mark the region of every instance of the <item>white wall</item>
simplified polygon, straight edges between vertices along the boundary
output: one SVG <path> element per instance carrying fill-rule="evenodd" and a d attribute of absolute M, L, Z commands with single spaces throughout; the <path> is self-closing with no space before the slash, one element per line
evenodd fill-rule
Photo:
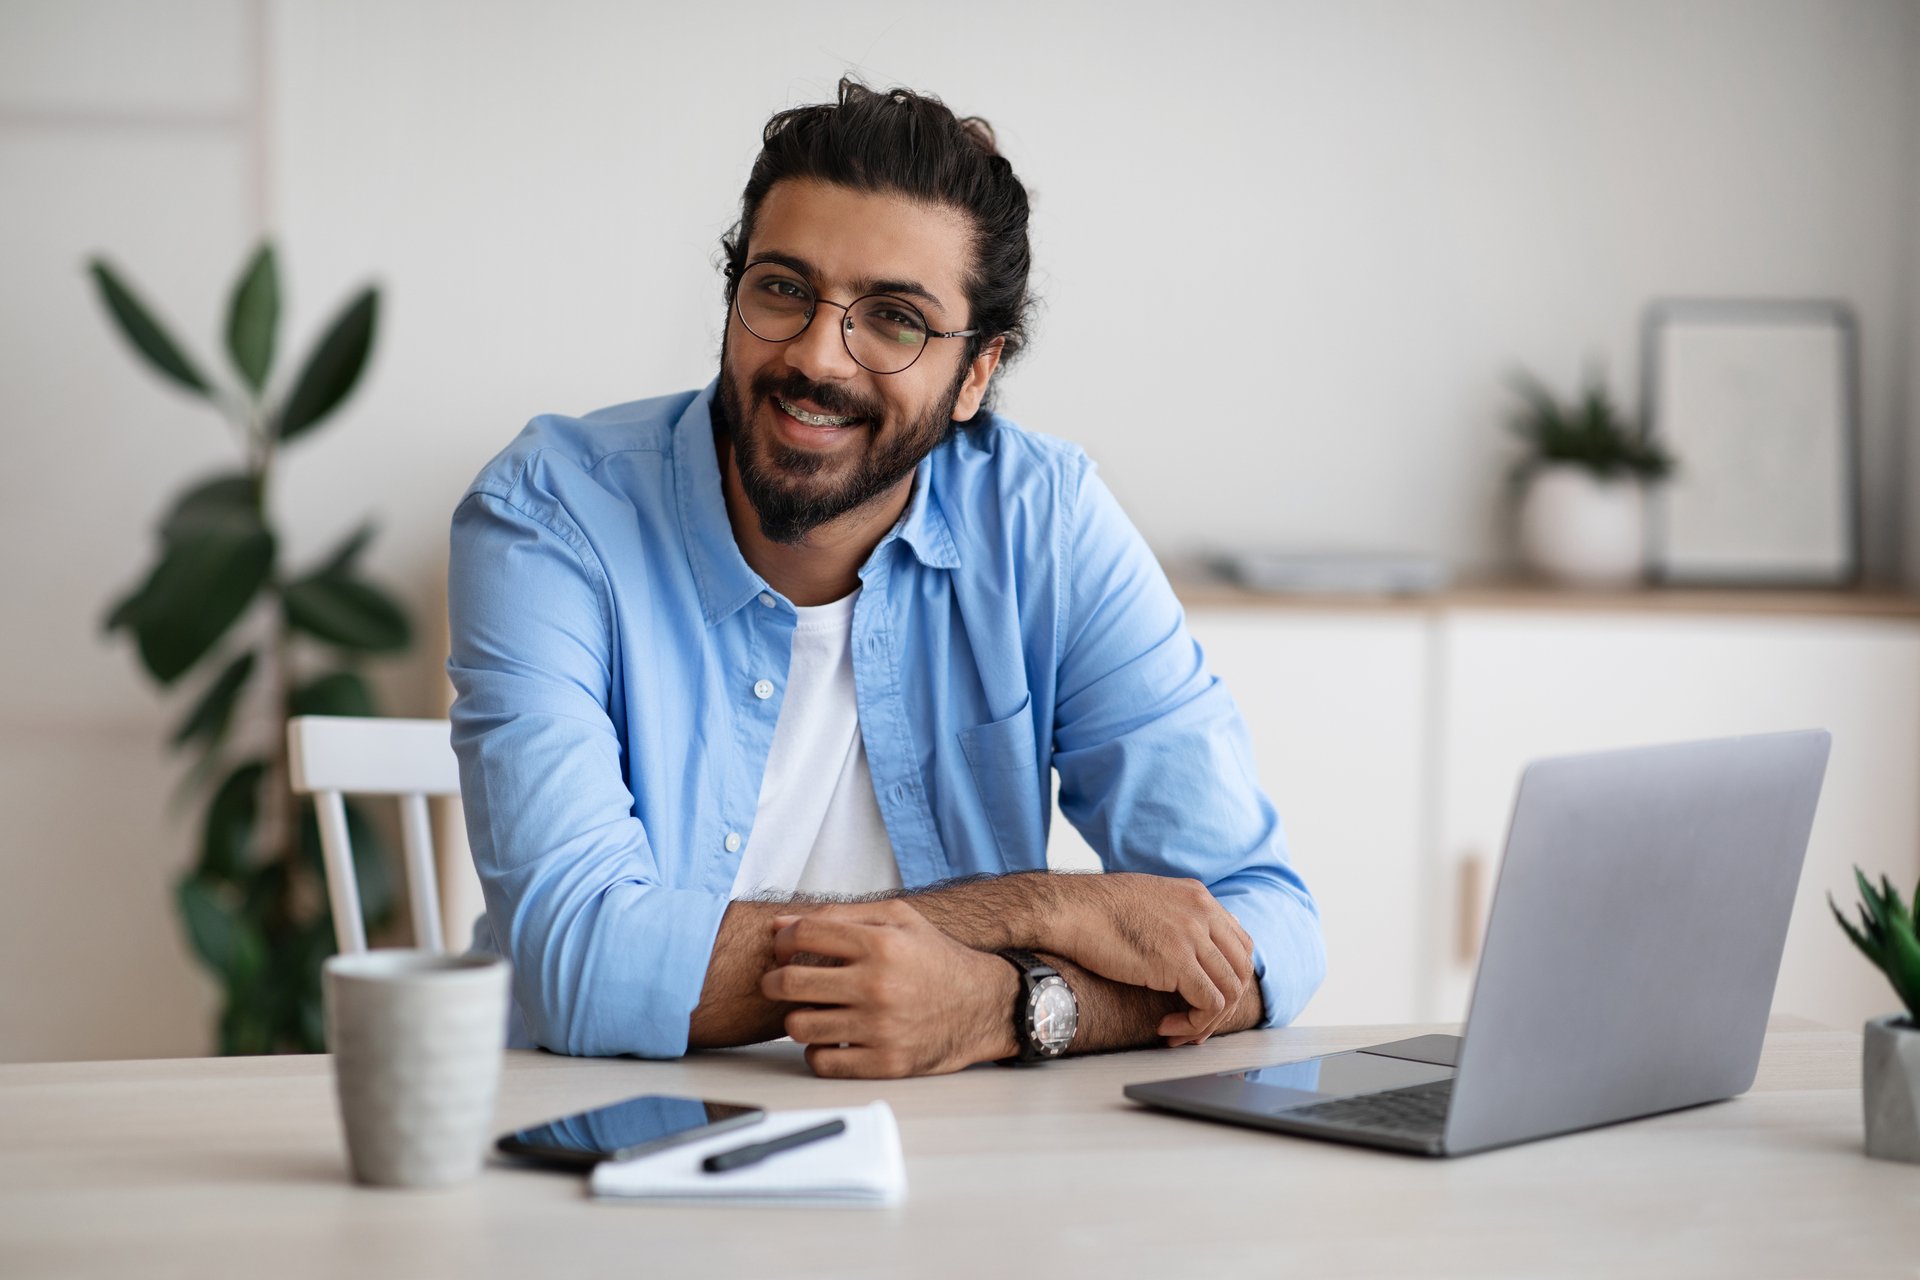
<path fill-rule="evenodd" d="M 226 282 L 219 276 L 255 232 L 249 10 L 238 0 L 205 0 L 159 8 L 132 3 L 15 1 L 0 7 L 0 372 L 6 455 L 0 477 L 0 655 L 8 674 L 0 694 L 0 1059 L 204 1053 L 212 991 L 189 964 L 171 913 L 171 886 L 191 838 L 184 816 L 167 810 L 170 780 L 155 746 L 169 723 L 124 653 L 108 649 L 96 631 L 108 595 L 131 581 L 148 554 L 148 526 L 166 489 L 223 454 L 218 422 L 136 370 L 104 323 L 82 271 L 88 253 L 106 248 L 196 338 L 215 331 Z"/>
<path fill-rule="evenodd" d="M 373 512 L 384 526 L 372 562 L 428 615 L 437 607 L 447 513 L 467 479 L 529 417 L 695 385 L 711 376 L 720 318 L 712 259 L 769 111 L 827 95 L 843 69 L 929 89 L 991 120 L 1035 196 L 1042 313 L 1032 360 L 1009 379 L 1004 406 L 1028 425 L 1083 442 L 1150 538 L 1170 552 L 1221 542 L 1413 548 L 1473 566 L 1500 563 L 1501 376 L 1517 363 L 1564 384 L 1596 353 L 1629 391 L 1640 307 L 1659 294 L 1838 296 L 1857 307 L 1864 332 L 1868 559 L 1881 576 L 1899 571 L 1909 479 L 1902 422 L 1920 362 L 1910 318 L 1920 281 L 1909 230 L 1920 201 L 1915 14 L 1899 0 L 1199 4 L 740 4 L 707 10 L 633 4 L 215 0 L 171 4 L 12 0 L 0 5 L 0 391 L 10 457 L 0 472 L 0 522 L 13 549 L 0 564 L 0 648 L 17 674 L 0 688 L 0 876 L 0 1059 L 199 1050 L 210 992 L 180 950 L 166 892 L 192 834 L 159 805 L 171 778 L 156 745 L 169 716 L 95 627 L 102 603 L 145 562 L 147 528 L 167 493 L 223 455 L 214 421 L 139 373 L 106 330 L 78 269 L 87 251 L 107 247 L 209 354 L 230 276 L 262 223 L 281 237 L 294 353 L 353 285 L 376 275 L 388 290 L 375 368 L 357 401 L 289 459 L 284 495 L 297 560 Z M 393 711 L 436 711 L 436 653 L 383 672 Z"/>

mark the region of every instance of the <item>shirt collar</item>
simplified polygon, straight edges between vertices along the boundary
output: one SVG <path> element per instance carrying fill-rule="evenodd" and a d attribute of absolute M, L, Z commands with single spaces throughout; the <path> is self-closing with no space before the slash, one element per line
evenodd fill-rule
<path fill-rule="evenodd" d="M 683 534 L 707 625 L 711 627 L 732 614 L 765 589 L 765 583 L 741 556 L 728 519 L 714 439 L 711 407 L 718 383 L 716 378 L 691 401 L 674 426 L 672 451 L 675 483 Z"/>
<path fill-rule="evenodd" d="M 717 624 L 768 588 L 764 581 L 741 556 L 727 513 L 710 412 L 717 388 L 717 377 L 691 401 L 675 424 L 672 453 L 681 524 L 707 625 Z M 930 568 L 953 569 L 959 566 L 957 548 L 940 503 L 933 492 L 933 463 L 943 446 L 917 464 L 912 495 L 903 517 L 879 543 L 860 572 L 863 579 L 881 560 L 882 553 L 895 538 L 904 541 L 918 559 Z"/>
<path fill-rule="evenodd" d="M 923 564 L 930 568 L 953 569 L 960 567 L 957 548 L 940 502 L 934 492 L 933 475 L 935 461 L 947 446 L 941 445 L 921 461 L 916 468 L 913 491 L 905 515 L 893 532 L 876 547 L 875 555 L 895 536 L 904 541 Z"/>

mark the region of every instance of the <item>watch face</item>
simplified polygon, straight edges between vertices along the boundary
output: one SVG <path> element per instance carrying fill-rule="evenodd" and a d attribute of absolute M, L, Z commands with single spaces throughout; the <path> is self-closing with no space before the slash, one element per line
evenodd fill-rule
<path fill-rule="evenodd" d="M 1035 1041 L 1042 1050 L 1051 1054 L 1063 1052 L 1071 1042 L 1077 1026 L 1077 1004 L 1070 990 L 1059 977 L 1048 977 L 1033 991 L 1029 1008 Z"/>

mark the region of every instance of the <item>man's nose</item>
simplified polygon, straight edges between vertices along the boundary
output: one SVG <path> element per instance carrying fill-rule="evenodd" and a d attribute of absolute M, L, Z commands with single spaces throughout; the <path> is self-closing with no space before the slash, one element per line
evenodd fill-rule
<path fill-rule="evenodd" d="M 851 357 L 843 335 L 848 313 L 825 302 L 816 304 L 817 310 L 811 322 L 803 332 L 788 344 L 787 360 L 799 373 L 819 381 L 842 380 L 856 376 L 860 367 Z"/>

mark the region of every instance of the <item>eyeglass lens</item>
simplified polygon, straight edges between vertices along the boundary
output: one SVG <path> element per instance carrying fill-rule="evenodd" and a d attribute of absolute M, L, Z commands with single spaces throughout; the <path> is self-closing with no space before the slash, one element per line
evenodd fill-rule
<path fill-rule="evenodd" d="M 841 326 L 843 339 L 851 356 L 863 366 L 876 373 L 900 372 L 913 364 L 928 341 L 928 326 L 918 311 L 903 300 L 885 295 L 871 295 L 858 299 L 847 309 Z M 776 263 L 756 263 L 744 272 L 735 297 L 741 320 L 756 337 L 773 342 L 789 341 L 804 331 L 820 307 L 810 285 L 794 272 Z M 830 319 L 842 318 L 829 307 Z"/>

